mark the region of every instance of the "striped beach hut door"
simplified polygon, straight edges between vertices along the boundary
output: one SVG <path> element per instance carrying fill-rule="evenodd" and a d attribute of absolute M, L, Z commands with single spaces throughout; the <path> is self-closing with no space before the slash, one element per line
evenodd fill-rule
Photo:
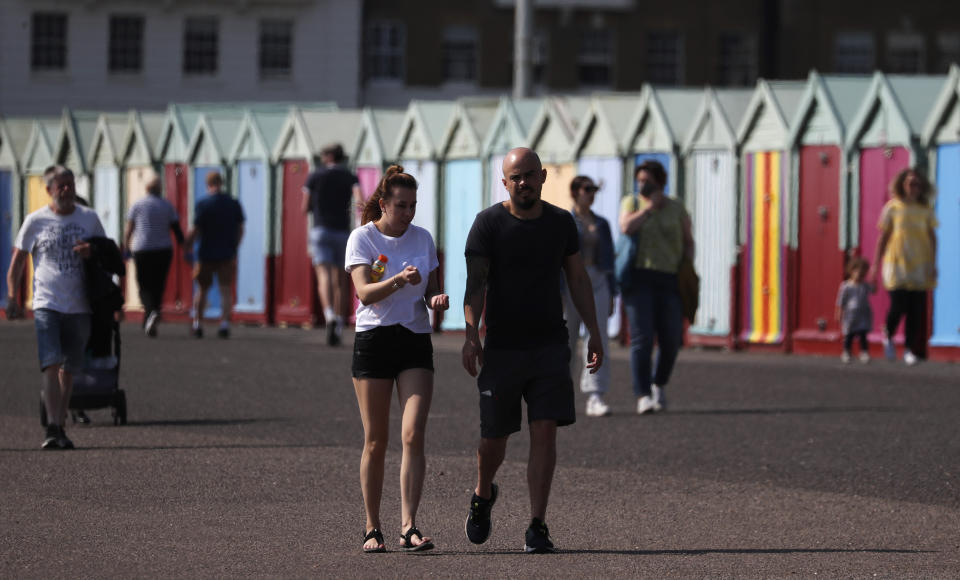
<path fill-rule="evenodd" d="M 266 204 L 268 193 L 267 166 L 263 161 L 251 160 L 238 162 L 237 196 L 246 217 L 244 235 L 238 249 L 236 295 L 236 312 L 262 314 L 266 309 L 265 298 L 266 276 L 266 235 L 268 215 Z"/>
<path fill-rule="evenodd" d="M 731 300 L 731 272 L 735 243 L 736 211 L 736 197 L 733 190 L 735 166 L 735 159 L 733 153 L 722 151 L 697 151 L 693 153 L 694 188 L 692 194 L 692 222 L 695 245 L 695 267 L 701 278 L 699 307 L 696 318 L 690 329 L 690 333 L 714 336 L 727 336 L 730 332 Z"/>
<path fill-rule="evenodd" d="M 784 250 L 781 240 L 784 181 L 782 169 L 783 155 L 778 151 L 760 151 L 746 155 L 744 203 L 746 222 L 746 239 L 740 292 L 742 340 L 750 343 L 765 344 L 776 344 L 782 342 L 784 330 L 783 306 L 784 302 Z"/>
<path fill-rule="evenodd" d="M 889 199 L 889 185 L 898 172 L 909 166 L 909 151 L 903 147 L 875 147 L 862 150 L 860 158 L 859 234 L 859 246 L 861 255 L 873 264 L 877 240 L 879 236 L 878 223 L 882 208 Z M 890 304 L 889 292 L 880 287 L 871 298 L 874 320 L 873 331 L 870 337 L 873 342 L 881 341 L 886 317 Z M 897 334 L 898 338 L 903 336 L 902 325 Z"/>
<path fill-rule="evenodd" d="M 937 154 L 937 189 L 936 212 L 940 226 L 937 231 L 939 251 L 937 253 L 938 285 L 934 293 L 934 315 L 932 345 L 939 346 L 960 346 L 960 259 L 960 253 L 956 252 L 960 245 L 960 143 L 939 146 Z"/>

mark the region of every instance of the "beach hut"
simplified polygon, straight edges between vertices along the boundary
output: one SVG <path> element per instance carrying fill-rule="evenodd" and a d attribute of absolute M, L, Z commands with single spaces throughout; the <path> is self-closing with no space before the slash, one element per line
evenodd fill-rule
<path fill-rule="evenodd" d="M 428 230 L 433 237 L 439 248 L 442 244 L 439 235 L 439 206 L 440 178 L 439 159 L 441 142 L 455 108 L 455 103 L 446 101 L 414 101 L 408 106 L 393 148 L 393 156 L 418 182 L 417 212 L 413 223 Z"/>
<path fill-rule="evenodd" d="M 99 116 L 93 135 L 91 146 L 86 155 L 93 178 L 92 206 L 97 212 L 106 234 L 119 245 L 123 243 L 121 226 L 124 217 L 121 212 L 122 205 L 122 175 L 121 171 L 123 139 L 129 127 L 130 115 L 121 113 L 106 113 Z"/>
<path fill-rule="evenodd" d="M 33 119 L 29 136 L 23 150 L 20 162 L 20 167 L 25 180 L 23 187 L 23 217 L 49 204 L 50 200 L 43 177 L 44 170 L 57 162 L 54 146 L 61 133 L 63 118 L 59 117 L 41 117 Z M 32 259 L 28 259 L 25 278 L 24 299 L 25 308 L 32 308 Z"/>
<path fill-rule="evenodd" d="M 365 108 L 363 112 L 358 133 L 351 149 L 356 153 L 350 161 L 359 181 L 364 201 L 368 200 L 373 194 L 385 169 L 393 160 L 392 148 L 397 139 L 405 112 L 399 109 Z M 359 224 L 360 208 L 357 208 L 356 217 Z"/>
<path fill-rule="evenodd" d="M 100 112 L 64 109 L 60 135 L 54 145 L 54 156 L 58 163 L 68 167 L 74 174 L 77 194 L 88 202 L 92 202 L 92 183 L 93 179 L 91 167 L 88 162 L 88 154 L 92 147 L 100 115 Z"/>
<path fill-rule="evenodd" d="M 751 89 L 718 89 L 706 88 L 699 107 L 693 115 L 690 128 L 683 140 L 681 155 L 684 164 L 685 188 L 683 197 L 691 217 L 695 249 L 695 267 L 701 278 L 699 305 L 696 318 L 688 330 L 688 344 L 733 347 L 734 305 L 737 253 L 738 144 L 736 131 L 752 96 Z"/>
<path fill-rule="evenodd" d="M 930 358 L 943 358 L 954 360 L 960 359 L 960 285 L 960 255 L 956 250 L 960 245 L 960 67 L 953 65 L 950 69 L 948 79 L 924 127 L 921 146 L 930 152 L 932 173 L 935 177 L 937 186 L 936 211 L 940 226 L 937 232 L 939 250 L 937 254 L 938 284 L 933 297 L 933 330 L 930 342 Z"/>
<path fill-rule="evenodd" d="M 791 347 L 794 352 L 836 354 L 840 351 L 841 329 L 834 317 L 837 289 L 844 275 L 845 257 L 848 247 L 848 205 L 851 168 L 846 148 L 846 133 L 871 82 L 870 77 L 821 75 L 814 70 L 809 76 L 802 96 L 791 121 L 789 143 L 794 165 L 790 197 L 788 239 L 792 254 L 792 299 Z"/>
<path fill-rule="evenodd" d="M 790 123 L 804 89 L 802 81 L 769 82 L 761 80 L 757 85 L 752 99 L 738 129 L 738 140 L 741 152 L 742 191 L 740 275 L 738 295 L 739 307 L 739 345 L 790 350 L 788 306 L 790 302 L 789 288 L 788 235 L 789 219 L 788 215 L 792 160 L 789 143 Z"/>
<path fill-rule="evenodd" d="M 5 119 L 0 116 L 0 279 L 0 308 L 5 308 L 8 292 L 6 277 L 10 262 L 13 244 L 22 219 L 22 189 L 23 177 L 20 166 L 20 159 L 30 135 L 33 123 L 32 119 L 25 118 Z"/>
<path fill-rule="evenodd" d="M 273 228 L 276 253 L 274 274 L 273 309 L 276 322 L 282 325 L 295 324 L 308 326 L 322 322 L 322 313 L 318 307 L 316 281 L 308 249 L 308 236 L 309 218 L 302 212 L 303 188 L 315 159 L 324 147 L 333 143 L 341 143 L 348 157 L 353 156 L 350 148 L 354 142 L 362 114 L 359 110 L 341 111 L 327 104 L 307 107 L 292 107 L 287 117 L 273 149 L 273 160 L 278 165 L 279 191 Z"/>
<path fill-rule="evenodd" d="M 442 191 L 440 206 L 442 214 L 437 245 L 450 259 L 445 261 L 442 273 L 445 292 L 452 296 L 461 296 L 465 293 L 466 266 L 463 254 L 467 237 L 475 217 L 485 206 L 483 142 L 496 114 L 499 104 L 496 100 L 476 98 L 458 101 L 440 143 L 440 156 L 442 160 Z M 463 309 L 451 308 L 442 317 L 441 328 L 445 330 L 461 330 L 465 328 Z"/>
<path fill-rule="evenodd" d="M 545 105 L 544 99 L 534 98 L 511 99 L 504 96 L 501 100 L 493 121 L 484 139 L 483 147 L 485 162 L 487 166 L 487 193 L 484 205 L 486 206 L 505 201 L 509 196 L 503 184 L 502 164 L 505 156 L 511 149 L 524 146 L 534 121 Z"/>
<path fill-rule="evenodd" d="M 898 172 L 910 166 L 926 166 L 928 156 L 921 144 L 921 133 L 928 117 L 946 83 L 946 76 L 888 75 L 876 72 L 848 132 L 846 145 L 852 157 L 854 184 L 850 215 L 851 239 L 862 257 L 872 262 L 879 233 L 877 226 L 882 208 L 889 198 L 889 185 Z M 889 294 L 880 288 L 871 299 L 874 317 L 874 328 L 870 336 L 871 342 L 882 342 L 885 318 L 890 304 Z M 926 357 L 926 339 L 921 344 L 909 345 L 914 353 L 922 358 Z M 929 336 L 929 324 L 923 330 L 925 336 Z M 898 336 L 895 341 L 902 342 L 902 337 Z"/>
<path fill-rule="evenodd" d="M 639 102 L 624 132 L 624 152 L 632 162 L 625 163 L 624 188 L 626 192 L 633 192 L 635 188 L 634 172 L 636 167 L 647 160 L 653 160 L 662 164 L 667 173 L 666 195 L 673 195 L 677 192 L 682 193 L 682 165 L 679 157 L 683 142 L 695 113 L 703 98 L 703 89 L 685 88 L 676 89 L 658 88 L 646 85 L 641 93 Z"/>
<path fill-rule="evenodd" d="M 288 115 L 284 110 L 266 111 L 246 110 L 227 157 L 232 166 L 234 190 L 246 216 L 245 233 L 238 251 L 238 265 L 234 319 L 266 324 L 271 321 L 271 279 L 272 252 L 271 235 L 275 178 L 274 167 L 271 162 L 272 148 Z"/>
<path fill-rule="evenodd" d="M 543 186 L 541 196 L 543 200 L 559 207 L 569 207 L 569 183 L 577 174 L 574 144 L 580 125 L 590 106 L 590 97 L 572 96 L 568 97 L 547 97 L 531 125 L 527 141 L 527 146 L 537 152 L 547 173 L 546 181 Z"/>
<path fill-rule="evenodd" d="M 589 176 L 600 186 L 592 210 L 607 220 L 614 232 L 618 231 L 618 223 L 620 202 L 626 189 L 624 185 L 625 164 L 633 167 L 632 159 L 626 164 L 625 135 L 628 124 L 641 102 L 640 93 L 611 93 L 593 95 L 588 109 L 581 121 L 573 141 L 573 157 L 577 159 L 576 174 Z M 619 295 L 615 302 L 615 307 L 607 322 L 609 336 L 620 335 L 622 315 Z M 564 193 L 561 208 L 572 209 L 573 203 L 568 181 L 563 185 Z"/>

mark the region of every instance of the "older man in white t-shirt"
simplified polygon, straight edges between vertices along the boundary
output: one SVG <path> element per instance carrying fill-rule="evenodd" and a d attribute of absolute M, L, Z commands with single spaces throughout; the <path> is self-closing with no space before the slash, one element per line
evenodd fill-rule
<path fill-rule="evenodd" d="M 76 204 L 75 180 L 72 172 L 60 165 L 47 172 L 46 188 L 51 199 L 48 205 L 28 215 L 20 228 L 7 278 L 9 290 L 7 316 L 11 319 L 23 316 L 19 295 L 28 253 L 33 259 L 33 307 L 48 424 L 42 449 L 72 449 L 74 445 L 63 430 L 73 384 L 73 374 L 82 370 L 86 345 L 90 334 L 90 306 L 87 294 L 83 259 L 90 257 L 91 248 L 85 239 L 106 234 L 95 211 Z"/>

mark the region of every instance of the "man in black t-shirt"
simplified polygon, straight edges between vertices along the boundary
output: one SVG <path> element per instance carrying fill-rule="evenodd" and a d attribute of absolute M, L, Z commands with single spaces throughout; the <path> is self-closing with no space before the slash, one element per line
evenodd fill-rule
<path fill-rule="evenodd" d="M 327 341 L 330 346 L 339 345 L 345 318 L 349 313 L 351 306 L 349 284 L 344 268 L 346 243 L 349 236 L 351 199 L 362 202 L 358 178 L 344 166 L 345 158 L 343 150 L 339 143 L 324 148 L 321 153 L 321 166 L 309 176 L 304 186 L 303 211 L 313 217 L 313 225 L 310 231 L 310 249 L 317 276 L 319 296 L 323 310 Z"/>
<path fill-rule="evenodd" d="M 560 274 L 565 275 L 571 297 L 589 332 L 587 367 L 596 372 L 604 358 L 593 300 L 592 287 L 579 252 L 578 233 L 571 214 L 541 200 L 541 190 L 547 175 L 537 155 L 528 148 L 512 149 L 503 162 L 503 183 L 511 198 L 478 213 L 466 243 L 467 282 L 464 300 L 466 335 L 461 362 L 472 376 L 477 376 L 478 363 L 482 366 L 478 379 L 481 420 L 481 439 L 478 451 L 478 481 L 464 528 L 469 540 L 479 545 L 487 540 L 491 531 L 490 513 L 500 488 L 492 481 L 503 460 L 509 435 L 521 429 L 522 400 L 526 400 L 530 437 L 528 473 L 532 520 L 525 536 L 525 552 L 538 553 L 555 551 L 544 520 L 556 459 L 556 427 L 575 423 L 574 389 L 569 370 L 570 353 L 562 306 Z M 486 301 L 486 342 L 481 348 L 478 324 Z"/>

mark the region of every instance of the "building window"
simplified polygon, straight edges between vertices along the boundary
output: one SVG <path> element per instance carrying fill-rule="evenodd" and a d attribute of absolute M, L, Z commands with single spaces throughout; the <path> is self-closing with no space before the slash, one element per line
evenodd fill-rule
<path fill-rule="evenodd" d="M 402 23 L 387 21 L 377 21 L 367 24 L 365 32 L 365 70 L 367 79 L 377 79 L 402 80 L 404 75 L 404 29 Z"/>
<path fill-rule="evenodd" d="M 443 80 L 449 82 L 475 82 L 477 77 L 477 35 L 475 29 L 468 27 L 452 27 L 444 30 L 442 50 L 443 60 Z"/>
<path fill-rule="evenodd" d="M 937 38 L 937 45 L 939 54 L 937 72 L 946 73 L 949 69 L 951 64 L 957 63 L 960 64 L 960 32 L 949 32 L 945 33 L 940 33 Z"/>
<path fill-rule="evenodd" d="M 887 70 L 891 73 L 905 73 L 910 74 L 923 72 L 925 68 L 925 56 L 924 37 L 918 34 L 892 33 L 887 36 Z"/>
<path fill-rule="evenodd" d="M 283 20 L 267 19 L 260 22 L 259 65 L 261 78 L 285 78 L 290 76 L 292 68 L 293 22 L 289 20 Z"/>
<path fill-rule="evenodd" d="M 218 69 L 219 37 L 219 21 L 213 17 L 199 17 L 197 18 L 188 18 L 185 23 L 183 65 L 183 72 L 190 75 L 211 75 L 216 74 Z"/>
<path fill-rule="evenodd" d="M 722 86 L 752 86 L 756 81 L 758 72 L 757 65 L 758 58 L 756 38 L 752 35 L 736 33 L 720 34 L 718 55 L 719 61 L 718 83 Z"/>
<path fill-rule="evenodd" d="M 664 85 L 678 85 L 683 83 L 683 48 L 682 39 L 679 33 L 666 31 L 657 31 L 648 34 L 646 51 L 647 81 L 653 84 Z"/>
<path fill-rule="evenodd" d="M 142 70 L 143 60 L 143 48 L 144 18 L 140 16 L 117 16 L 110 16 L 109 28 L 108 66 L 111 73 L 137 73 Z"/>
<path fill-rule="evenodd" d="M 834 59 L 835 71 L 839 73 L 871 73 L 875 67 L 875 48 L 873 36 L 869 33 L 855 32 L 851 33 L 841 33 L 836 36 L 834 48 Z"/>
<path fill-rule="evenodd" d="M 579 52 L 577 58 L 579 84 L 586 86 L 609 86 L 612 81 L 613 47 L 612 32 L 608 29 L 598 28 L 581 31 L 580 36 Z"/>
<path fill-rule="evenodd" d="M 62 70 L 66 69 L 67 61 L 66 49 L 67 45 L 67 15 L 62 13 L 33 13 L 31 20 L 31 68 L 35 71 L 43 71 Z"/>

